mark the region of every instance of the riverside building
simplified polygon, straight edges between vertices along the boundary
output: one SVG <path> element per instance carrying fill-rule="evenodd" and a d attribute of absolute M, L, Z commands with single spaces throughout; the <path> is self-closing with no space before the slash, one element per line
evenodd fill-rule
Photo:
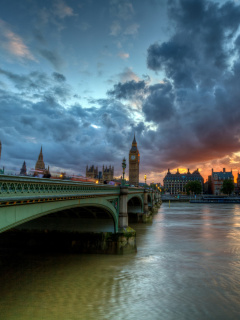
<path fill-rule="evenodd" d="M 232 171 L 228 172 L 223 167 L 223 171 L 219 172 L 214 172 L 212 168 L 212 175 L 208 177 L 208 181 L 211 189 L 211 193 L 214 195 L 219 195 L 223 192 L 221 190 L 223 185 L 223 181 L 229 179 L 233 181 L 234 181 L 234 177 L 232 173 Z"/>
<path fill-rule="evenodd" d="M 163 180 L 165 192 L 169 192 L 170 194 L 174 194 L 185 193 L 185 186 L 188 182 L 193 181 L 199 181 L 203 187 L 204 180 L 200 173 L 198 169 L 196 170 L 192 173 L 191 174 L 189 170 L 185 173 L 180 173 L 178 168 L 176 173 L 171 173 L 169 168 L 168 171 L 166 175 Z"/>

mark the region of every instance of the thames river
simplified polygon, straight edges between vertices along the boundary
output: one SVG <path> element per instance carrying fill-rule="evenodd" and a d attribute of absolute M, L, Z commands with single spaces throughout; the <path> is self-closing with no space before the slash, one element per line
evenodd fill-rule
<path fill-rule="evenodd" d="M 219 320 L 240 319 L 240 205 L 232 204 L 207 204 L 171 203 L 170 208 L 168 203 L 163 203 L 151 224 L 130 225 L 137 231 L 137 239 L 138 253 L 122 256 L 97 255 L 27 254 L 19 253 L 6 264 L 6 260 L 2 260 L 0 267 L 0 320 L 46 320 L 109 319 L 113 320 L 122 319 L 128 320 L 135 319 L 153 320 L 161 319 L 165 320 L 176 319 L 188 320 L 201 319 L 214 319 Z"/>

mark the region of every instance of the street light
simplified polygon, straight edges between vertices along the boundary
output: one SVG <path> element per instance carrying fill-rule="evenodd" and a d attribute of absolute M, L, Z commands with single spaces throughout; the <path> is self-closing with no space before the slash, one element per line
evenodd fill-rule
<path fill-rule="evenodd" d="M 145 173 L 144 177 L 145 181 L 145 185 L 146 187 L 146 182 L 147 176 Z"/>
<path fill-rule="evenodd" d="M 126 164 L 126 160 L 124 156 L 122 164 L 123 173 L 123 176 L 122 185 L 126 184 L 125 183 L 124 179 Z"/>

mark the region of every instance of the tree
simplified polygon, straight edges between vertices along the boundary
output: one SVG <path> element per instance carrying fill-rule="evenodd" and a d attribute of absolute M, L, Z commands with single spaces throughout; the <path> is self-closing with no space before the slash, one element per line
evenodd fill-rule
<path fill-rule="evenodd" d="M 202 192 L 202 184 L 198 181 L 191 181 L 189 182 L 185 185 L 185 189 L 188 195 L 191 192 L 195 194 L 201 194 Z"/>
<path fill-rule="evenodd" d="M 233 180 L 229 179 L 225 180 L 224 179 L 223 184 L 221 190 L 224 194 L 226 194 L 230 195 L 234 190 L 234 184 Z"/>

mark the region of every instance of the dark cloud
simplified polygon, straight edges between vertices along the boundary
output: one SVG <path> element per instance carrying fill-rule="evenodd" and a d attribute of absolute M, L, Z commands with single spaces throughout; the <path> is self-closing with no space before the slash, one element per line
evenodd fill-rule
<path fill-rule="evenodd" d="M 129 99 L 129 100 L 136 97 L 136 95 L 143 94 L 146 85 L 144 81 L 138 81 L 132 80 L 124 83 L 119 83 L 114 85 L 114 89 L 108 91 L 108 95 L 111 97 L 115 97 L 117 99 Z"/>
<path fill-rule="evenodd" d="M 176 29 L 176 31 L 168 41 L 163 43 L 155 43 L 148 48 L 147 64 L 150 69 L 157 71 L 162 70 L 166 73 L 167 77 L 174 81 L 175 86 L 189 87 L 202 86 L 209 86 L 214 87 L 218 79 L 226 70 L 230 62 L 231 50 L 229 44 L 233 41 L 239 26 L 240 12 L 239 6 L 230 1 L 222 6 L 216 3 L 210 1 L 200 0 L 193 1 L 187 0 L 175 1 L 173 0 L 169 2 L 169 15 Z"/>
<path fill-rule="evenodd" d="M 65 102 L 68 100 L 71 95 L 71 89 L 69 85 L 65 81 L 66 79 L 64 75 L 57 73 L 53 73 L 52 77 L 53 76 L 57 83 L 53 83 L 52 79 L 45 73 L 35 71 L 28 74 L 24 74 L 20 75 L 10 72 L 6 70 L 0 69 L 0 73 L 6 77 L 14 84 L 15 88 L 19 90 L 22 96 L 35 99 L 43 99 L 47 100 L 51 105 L 51 102 L 57 100 Z"/>
<path fill-rule="evenodd" d="M 102 123 L 103 123 L 105 127 L 110 128 L 116 128 L 117 126 L 116 122 L 112 120 L 109 114 L 105 113 L 102 116 Z"/>
<path fill-rule="evenodd" d="M 43 146 L 45 163 L 50 165 L 52 171 L 71 170 L 84 174 L 86 164 L 104 165 L 119 163 L 119 170 L 121 170 L 121 160 L 124 154 L 124 150 L 130 146 L 126 141 L 126 132 L 129 132 L 130 124 L 129 118 L 130 114 L 127 107 L 117 101 L 110 99 L 93 100 L 94 106 L 85 109 L 81 105 L 73 104 L 66 108 L 59 101 L 56 95 L 50 95 L 47 87 L 45 92 L 38 96 L 38 101 L 27 100 L 25 96 L 13 94 L 3 90 L 0 91 L 0 102 L 2 115 L 0 119 L 0 135 L 4 148 L 1 163 L 12 169 L 20 168 L 24 160 L 27 160 L 28 169 L 34 166 L 38 156 L 41 144 Z M 115 154 L 113 150 L 119 150 Z M 118 174 L 117 168 L 116 166 L 116 174 Z M 16 141 L 20 142 L 16 145 Z"/>
<path fill-rule="evenodd" d="M 150 87 L 151 93 L 146 99 L 143 104 L 143 109 L 142 109 L 145 115 L 147 121 L 152 121 L 158 123 L 169 120 L 175 113 L 174 100 L 174 96 L 171 89 L 171 85 L 169 83 L 163 84 L 156 85 L 151 88 Z"/>
<path fill-rule="evenodd" d="M 29 91 L 41 90 L 42 89 L 49 84 L 49 82 L 48 78 L 45 73 L 35 72 L 31 72 L 30 74 L 26 75 L 19 75 L 0 68 L 0 74 L 1 74 L 7 77 L 15 86 L 18 90 Z"/>
<path fill-rule="evenodd" d="M 164 92 L 165 85 L 157 85 L 149 88 L 149 95 L 143 103 L 143 110 L 146 120 L 151 121 L 158 125 L 156 133 L 159 137 L 157 144 L 161 161 L 161 166 L 165 171 L 169 163 L 173 166 L 207 161 L 224 157 L 228 154 L 239 151 L 240 147 L 240 133 L 239 126 L 240 116 L 239 105 L 240 97 L 237 80 L 240 76 L 239 57 L 239 42 L 238 30 L 240 23 L 240 6 L 236 3 L 229 1 L 222 5 L 211 1 L 203 0 L 169 0 L 168 5 L 168 12 L 170 20 L 174 29 L 171 37 L 166 42 L 150 44 L 147 54 L 147 64 L 148 68 L 157 72 L 160 71 L 165 73 L 168 85 L 166 92 Z"/>
<path fill-rule="evenodd" d="M 62 67 L 63 63 L 62 59 L 60 58 L 58 54 L 54 52 L 49 50 L 43 49 L 44 50 L 39 50 L 39 53 L 53 65 L 55 69 L 59 70 Z"/>
<path fill-rule="evenodd" d="M 36 40 L 40 43 L 44 45 L 46 44 L 46 41 L 42 33 L 39 29 L 35 28 L 33 31 L 33 34 Z"/>
<path fill-rule="evenodd" d="M 55 71 L 52 75 L 54 79 L 55 80 L 61 83 L 62 82 L 66 81 L 66 77 L 62 74 L 56 72 Z"/>

